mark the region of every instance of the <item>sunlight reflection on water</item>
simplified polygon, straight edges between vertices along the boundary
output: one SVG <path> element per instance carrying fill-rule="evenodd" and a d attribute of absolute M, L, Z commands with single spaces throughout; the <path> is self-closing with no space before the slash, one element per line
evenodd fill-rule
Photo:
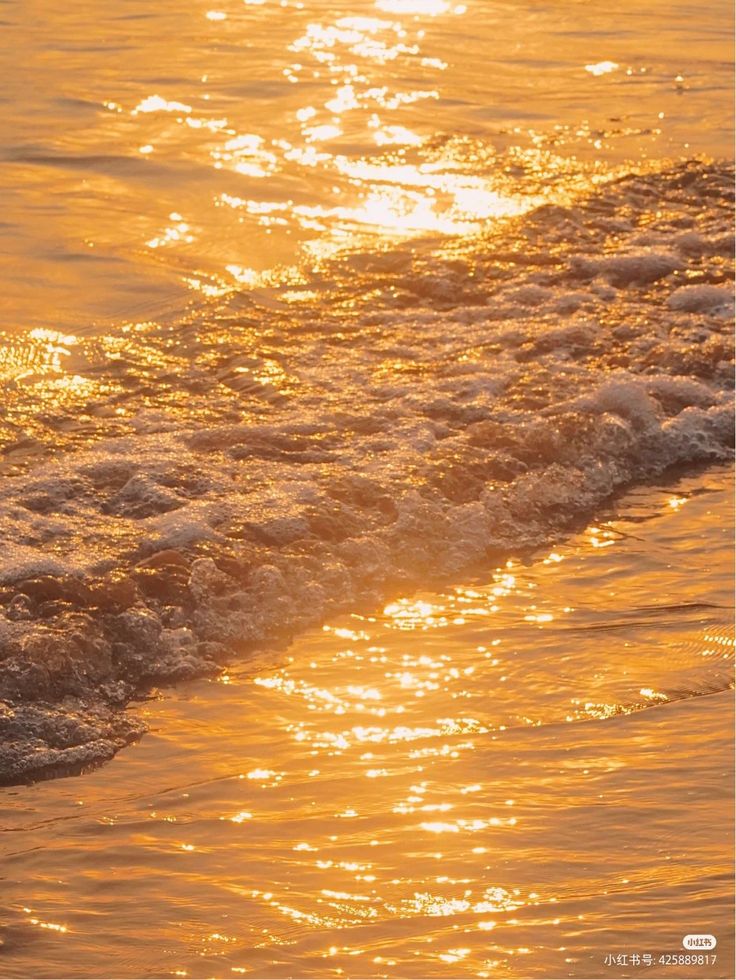
<path fill-rule="evenodd" d="M 701 150 L 729 154 L 728 122 L 712 92 L 729 90 L 727 8 L 701 12 L 703 31 L 694 40 L 683 13 L 669 5 L 627 12 L 637 43 L 607 25 L 610 12 L 600 9 L 545 12 L 529 5 L 454 4 L 441 0 L 361 0 L 329 7 L 319 0 L 251 3 L 229 0 L 213 10 L 199 1 L 185 11 L 169 0 L 155 5 L 135 4 L 123 12 L 82 3 L 62 11 L 44 2 L 34 5 L 33 24 L 23 4 L 10 4 L 7 43 L 11 115 L 5 152 L 7 232 L 13 239 L 1 327 L 15 331 L 37 326 L 69 333 L 112 325 L 128 318 L 169 317 L 196 295 L 208 298 L 297 266 L 306 268 L 338 250 L 419 235 L 464 235 L 591 183 L 628 158 L 658 158 Z M 705 99 L 710 125 L 701 127 Z M 43 290 L 28 290 L 28 282 L 43 282 Z"/>
<path fill-rule="evenodd" d="M 631 494 L 624 509 L 534 562 L 499 567 L 490 578 L 437 593 L 401 597 L 379 610 L 349 615 L 297 641 L 284 655 L 262 654 L 259 664 L 230 669 L 224 683 L 198 682 L 147 708 L 154 731 L 104 769 L 83 778 L 10 790 L 5 814 L 13 829 L 5 898 L 19 924 L 9 961 L 22 967 L 30 955 L 67 975 L 71 955 L 92 976 L 115 949 L 120 976 L 327 976 L 457 976 L 490 977 L 606 976 L 602 959 L 608 948 L 649 946 L 674 951 L 692 922 L 694 902 L 705 908 L 725 957 L 730 903 L 721 878 L 731 793 L 727 769 L 733 636 L 728 626 L 730 537 L 723 529 L 729 471 L 706 478 L 709 492 L 698 493 L 703 478 Z M 692 562 L 706 537 L 718 576 Z M 603 552 L 591 540 L 591 531 L 612 536 Z M 28 944 L 26 926 L 49 937 Z M 51 834 L 54 848 L 37 849 Z"/>

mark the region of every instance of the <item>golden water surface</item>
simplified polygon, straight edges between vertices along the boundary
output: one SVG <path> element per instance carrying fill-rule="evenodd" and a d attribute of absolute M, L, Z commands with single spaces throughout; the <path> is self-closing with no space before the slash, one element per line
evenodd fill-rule
<path fill-rule="evenodd" d="M 185 305 L 245 287 L 282 283 L 342 248 L 415 236 L 466 234 L 611 172 L 620 162 L 697 155 L 731 156 L 732 5 L 724 0 L 699 5 L 682 0 L 610 3 L 582 0 L 335 0 L 128 0 L 124 3 L 12 0 L 3 4 L 0 49 L 4 72 L 3 103 L 0 327 L 22 339 L 5 370 L 12 374 L 26 362 L 39 367 L 39 343 L 72 343 L 77 335 L 178 314 Z"/>
<path fill-rule="evenodd" d="M 0 975 L 10 977 L 727 977 L 732 975 L 731 578 L 729 471 L 716 471 L 636 492 L 574 539 L 440 592 L 393 596 L 382 609 L 360 609 L 214 680 L 191 684 L 141 706 L 152 732 L 99 771 L 0 792 Z M 135 421 L 127 447 L 103 446 L 157 472 L 167 430 L 256 418 L 276 427 L 324 411 L 324 431 L 370 379 L 388 388 L 400 375 L 407 400 L 405 442 L 418 460 L 425 444 L 409 397 L 425 371 L 452 371 L 456 345 L 429 352 L 419 369 L 411 345 L 421 333 L 408 315 L 392 346 L 390 310 L 381 336 L 316 323 L 345 347 L 307 346 L 323 284 L 347 252 L 370 257 L 409 242 L 427 250 L 451 241 L 471 253 L 488 229 L 546 203 L 567 203 L 614 176 L 684 158 L 731 156 L 732 8 L 725 0 L 697 4 L 681 0 L 234 0 L 8 0 L 0 6 L 3 138 L 0 142 L 0 377 L 7 402 L 2 431 L 22 454 L 40 431 L 50 455 Z M 34 494 L 9 489 L 4 513 L 31 526 L 24 540 L 75 565 L 133 550 L 135 510 L 122 531 L 101 495 L 85 512 L 71 450 L 68 474 L 43 484 L 50 510 L 27 510 Z M 598 242 L 588 212 L 581 238 L 607 248 L 637 203 L 630 238 L 661 220 L 653 191 L 635 187 Z M 243 478 L 244 494 L 270 487 L 284 514 L 300 485 L 289 469 L 282 487 L 268 445 Z M 635 333 L 687 315 L 648 301 L 632 315 L 639 294 L 622 288 L 618 315 Z M 717 962 L 660 964 L 659 956 L 682 953 L 682 935 L 707 932 L 718 936 Z M 254 298 L 262 306 L 227 333 L 213 313 Z M 366 317 L 385 284 L 368 271 L 355 286 Z M 704 248 L 712 287 L 721 283 L 720 223 Z M 375 376 L 345 355 L 349 344 L 377 345 Z M 627 363 L 633 372 L 659 369 L 647 335 Z M 708 406 L 704 382 L 672 393 L 671 405 Z M 212 451 L 213 500 L 227 497 L 231 472 Z M 356 470 L 383 452 L 380 431 L 373 442 L 359 433 Z M 569 399 L 576 356 L 573 340 L 557 375 Z M 610 965 L 606 956 L 653 956 L 653 964 Z M 477 376 L 495 383 L 493 357 L 483 355 Z M 456 390 L 429 377 L 426 399 Z M 705 169 L 693 178 L 716 203 Z M 614 369 L 600 351 L 600 383 Z M 335 428 L 336 452 L 354 437 Z M 537 248 L 545 256 L 556 240 L 550 231 Z M 435 322 L 419 303 L 416 323 Z"/>
<path fill-rule="evenodd" d="M 190 684 L 145 708 L 153 732 L 101 770 L 76 778 L 2 791 L 3 976 L 72 977 L 727 977 L 732 975 L 732 616 L 729 469 L 707 475 L 632 493 L 604 520 L 528 563 L 510 561 L 482 579 L 443 592 L 401 596 L 381 609 L 358 611 L 298 640 L 286 652 L 263 655 L 214 681 Z M 694 931 L 718 936 L 717 961 L 707 966 L 659 965 L 659 956 L 682 953 L 681 937 Z M 608 955 L 652 955 L 652 968 L 606 966 Z"/>

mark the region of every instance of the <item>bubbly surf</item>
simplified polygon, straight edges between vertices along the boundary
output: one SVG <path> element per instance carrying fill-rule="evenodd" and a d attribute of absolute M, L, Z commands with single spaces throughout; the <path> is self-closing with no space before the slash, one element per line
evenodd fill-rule
<path fill-rule="evenodd" d="M 85 5 L 34 20 L 12 3 L 5 38 L 13 38 L 13 136 L 3 152 L 12 191 L 4 230 L 23 267 L 9 269 L 2 328 L 2 486 L 0 490 L 1 776 L 7 782 L 65 771 L 108 758 L 143 730 L 124 705 L 152 685 L 209 673 L 264 644 L 281 643 L 334 613 L 547 544 L 620 490 L 678 467 L 724 461 L 732 449 L 732 166 L 691 152 L 723 153 L 728 116 L 716 108 L 730 76 L 721 58 L 726 14 L 705 15 L 697 44 L 688 35 L 683 11 L 670 13 L 664 42 L 660 18 L 628 11 L 635 32 L 614 31 L 613 14 L 595 5 L 601 36 L 588 20 L 511 8 L 383 0 L 327 10 L 321 3 L 195 5 L 186 13 L 167 3 L 98 11 L 116 58 L 102 45 L 81 43 Z M 24 85 L 29 67 L 41 73 L 55 48 L 67 50 L 63 87 Z M 706 104 L 712 117 L 698 144 L 685 139 Z M 165 34 L 173 40 L 152 59 L 151 43 Z"/>
<path fill-rule="evenodd" d="M 208 672 L 248 647 L 290 636 L 338 610 L 387 595 L 397 587 L 455 575 L 499 552 L 513 553 L 543 545 L 627 485 L 655 477 L 672 467 L 727 459 L 733 443 L 729 289 L 723 284 L 730 261 L 730 179 L 724 169 L 696 164 L 617 182 L 570 208 L 539 209 L 462 259 L 402 252 L 353 258 L 346 281 L 331 279 L 329 313 L 323 300 L 267 309 L 248 298 L 247 309 L 141 332 L 121 360 L 84 341 L 69 356 L 106 391 L 83 419 L 65 429 L 63 412 L 38 418 L 34 447 L 22 446 L 2 489 L 4 543 L 0 582 L 2 588 L 6 743 L 2 755 L 5 778 L 105 757 L 140 730 L 116 710 L 143 685 Z"/>

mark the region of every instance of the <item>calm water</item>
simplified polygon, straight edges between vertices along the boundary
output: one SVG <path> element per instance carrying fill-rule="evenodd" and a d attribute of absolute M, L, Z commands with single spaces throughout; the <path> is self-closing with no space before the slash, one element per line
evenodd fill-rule
<path fill-rule="evenodd" d="M 1 6 L 0 53 L 4 67 L 3 116 L 0 328 L 22 337 L 35 328 L 73 336 L 181 313 L 184 306 L 234 290 L 279 283 L 337 250 L 421 234 L 466 234 L 589 181 L 593 171 L 607 174 L 620 163 L 700 154 L 731 157 L 732 5 L 724 0 L 695 5 L 687 0 L 609 3 L 598 0 L 473 0 L 463 4 L 440 0 L 205 0 L 108 3 L 8 0 Z M 5 371 L 17 374 L 33 354 L 12 355 Z"/>
<path fill-rule="evenodd" d="M 2 975 L 9 977 L 556 977 L 730 977 L 732 966 L 732 629 L 730 469 L 633 493 L 600 522 L 528 563 L 510 562 L 484 578 L 443 592 L 401 596 L 381 610 L 347 616 L 301 638 L 284 655 L 265 655 L 214 682 L 187 685 L 145 708 L 153 732 L 103 769 L 75 778 L 2 791 Z M 708 967 L 657 966 L 659 955 L 678 952 L 685 932 L 717 934 L 718 962 Z M 605 967 L 606 953 L 654 954 L 652 969 Z"/>

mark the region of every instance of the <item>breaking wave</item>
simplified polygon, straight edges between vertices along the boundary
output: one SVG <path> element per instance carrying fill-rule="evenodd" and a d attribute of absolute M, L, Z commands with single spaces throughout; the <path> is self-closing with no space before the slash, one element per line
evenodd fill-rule
<path fill-rule="evenodd" d="M 458 574 L 496 554 L 542 546 L 626 485 L 656 477 L 668 468 L 728 459 L 733 449 L 731 172 L 724 166 L 692 162 L 659 173 L 614 180 L 575 205 L 542 207 L 471 242 L 422 243 L 332 260 L 313 272 L 308 283 L 227 298 L 172 325 L 130 324 L 115 338 L 53 339 L 71 384 L 50 386 L 28 372 L 5 383 L 7 441 L 0 504 L 0 777 L 7 782 L 107 758 L 142 729 L 123 706 L 148 686 L 209 672 L 247 648 L 287 637 L 355 603 L 375 602 L 395 588 Z"/>

